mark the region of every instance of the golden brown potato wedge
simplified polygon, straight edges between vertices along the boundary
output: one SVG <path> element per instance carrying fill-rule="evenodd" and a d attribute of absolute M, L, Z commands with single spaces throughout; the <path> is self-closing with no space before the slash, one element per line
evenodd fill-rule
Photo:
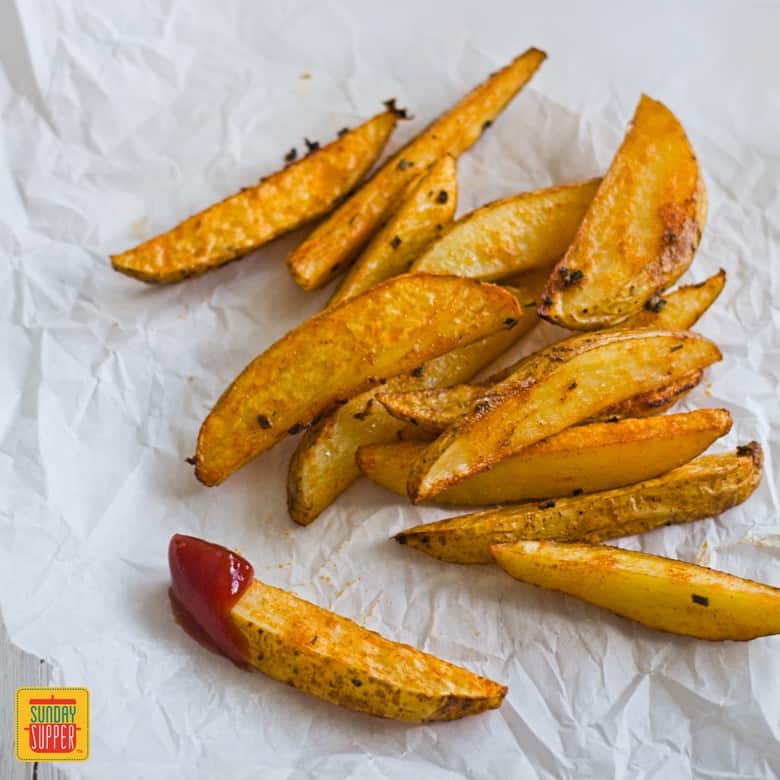
<path fill-rule="evenodd" d="M 411 270 L 460 275 L 483 280 L 504 279 L 516 273 L 539 268 L 550 268 L 566 251 L 598 187 L 599 179 L 514 195 L 486 205 L 460 218 L 414 263 Z"/>
<path fill-rule="evenodd" d="M 690 522 L 717 515 L 745 501 L 755 490 L 761 480 L 762 456 L 760 447 L 754 442 L 731 453 L 702 456 L 659 477 L 608 491 L 490 510 L 415 527 L 395 536 L 397 541 L 445 561 L 460 563 L 490 563 L 490 545 L 533 539 L 560 541 L 598 542 L 641 533 L 669 524 Z"/>
<path fill-rule="evenodd" d="M 252 361 L 222 395 L 200 429 L 195 460 L 195 474 L 205 485 L 215 485 L 288 434 L 299 432 L 330 406 L 387 378 L 408 371 L 440 354 L 517 325 L 522 310 L 514 295 L 500 287 L 462 278 L 417 274 L 396 277 L 339 306 L 331 307 L 301 324 Z"/>
<path fill-rule="evenodd" d="M 428 434 L 438 434 L 454 423 L 459 417 L 468 412 L 473 404 L 486 393 L 486 385 L 465 384 L 433 389 L 401 389 L 395 386 L 381 387 L 375 394 L 377 400 L 391 416 L 402 422 L 407 423 Z M 699 370 L 685 375 L 676 381 L 657 389 L 642 393 L 608 407 L 580 423 L 587 424 L 597 422 L 614 422 L 621 419 L 650 417 L 665 412 L 702 381 L 703 371 Z"/>
<path fill-rule="evenodd" d="M 435 503 L 462 505 L 492 505 L 597 492 L 650 479 L 680 466 L 700 454 L 731 428 L 731 416 L 725 409 L 706 409 L 677 415 L 576 426 L 537 442 L 486 471 L 469 478 L 432 498 Z M 428 445 L 423 441 L 402 441 L 393 443 L 362 446 L 357 452 L 357 463 L 362 473 L 375 482 L 401 495 L 405 495 L 410 466 Z"/>
<path fill-rule="evenodd" d="M 403 375 L 395 377 L 352 398 L 329 413 L 303 436 L 290 462 L 287 484 L 288 506 L 291 518 L 299 524 L 309 524 L 361 475 L 354 457 L 359 446 L 375 442 L 395 441 L 398 437 L 417 438 L 425 435 L 416 425 L 403 423 L 392 417 L 374 399 L 379 392 L 432 387 L 466 381 L 512 346 L 538 322 L 534 306 L 526 305 L 536 299 L 545 285 L 546 275 L 532 271 L 515 280 L 516 287 L 508 288 L 521 305 L 521 313 L 515 326 L 435 358 Z"/>
<path fill-rule="evenodd" d="M 254 579 L 252 566 L 241 556 L 225 548 L 193 537 L 174 535 L 168 548 L 172 580 L 171 593 L 174 609 L 181 623 L 216 649 L 243 666 L 259 670 L 274 679 L 329 702 L 371 715 L 411 722 L 452 720 L 499 707 L 507 691 L 506 687 L 405 644 L 394 642 L 349 620 L 282 590 Z"/>
<path fill-rule="evenodd" d="M 333 142 L 263 179 L 259 182 L 189 218 L 173 229 L 111 258 L 115 270 L 147 282 L 166 283 L 201 274 L 248 253 L 282 234 L 295 229 L 330 211 L 360 180 L 378 158 L 397 122 L 395 113 L 388 110 L 342 135 Z"/>
<path fill-rule="evenodd" d="M 705 188 L 695 155 L 680 123 L 663 103 L 642 95 L 630 128 L 586 214 L 571 245 L 552 273 L 539 312 L 540 316 L 564 327 L 576 330 L 590 330 L 613 326 L 640 310 L 649 298 L 672 284 L 690 265 L 699 242 L 706 217 L 707 204 Z"/>
<path fill-rule="evenodd" d="M 331 299 L 329 306 L 339 303 L 363 292 L 372 286 L 393 276 L 407 272 L 414 259 L 438 236 L 455 215 L 457 197 L 457 173 L 455 159 L 450 155 L 446 155 L 432 165 L 409 196 L 370 242 L 365 250 L 354 264 Z"/>
<path fill-rule="evenodd" d="M 537 49 L 530 49 L 473 90 L 451 109 L 436 120 L 410 143 L 396 154 L 362 187 L 321 224 L 312 233 L 289 257 L 288 266 L 295 281 L 306 290 L 316 289 L 327 283 L 337 271 L 345 269 L 364 247 L 378 227 L 400 203 L 409 184 L 419 176 L 419 172 L 447 153 L 457 157 L 474 143 L 515 95 L 529 80 L 547 56 Z"/>
<path fill-rule="evenodd" d="M 608 406 L 668 383 L 721 359 L 721 354 L 716 345 L 700 336 L 686 331 L 658 331 L 638 329 L 605 331 L 575 337 L 556 343 L 520 362 L 512 374 L 491 388 L 474 403 L 470 412 L 464 415 L 427 447 L 411 469 L 407 488 L 410 498 L 416 503 L 429 498 L 538 441 L 592 416 Z"/>
<path fill-rule="evenodd" d="M 726 281 L 726 272 L 721 269 L 718 273 L 700 283 L 682 286 L 662 296 L 655 296 L 646 301 L 643 309 L 630 317 L 617 327 L 631 329 L 642 327 L 657 329 L 686 330 L 692 327 L 718 297 L 722 291 Z"/>
<path fill-rule="evenodd" d="M 654 629 L 711 641 L 735 640 L 742 641 L 780 633 L 780 589 L 694 564 L 645 553 L 600 545 L 572 544 L 538 541 L 524 541 L 492 548 L 497 563 L 511 576 L 525 583 L 562 592 Z"/>
<path fill-rule="evenodd" d="M 438 434 L 454 423 L 457 418 L 468 411 L 471 404 L 485 393 L 485 388 L 502 380 L 517 367 L 517 363 L 476 385 L 463 385 L 431 390 L 409 389 L 405 391 L 383 388 L 377 399 L 393 417 Z M 725 270 L 698 284 L 683 286 L 651 302 L 643 311 L 626 321 L 619 329 L 646 327 L 658 329 L 684 330 L 693 326 L 720 294 L 726 281 Z M 694 371 L 669 384 L 608 407 L 584 422 L 592 422 L 655 415 L 667 410 L 701 382 L 703 371 Z"/>

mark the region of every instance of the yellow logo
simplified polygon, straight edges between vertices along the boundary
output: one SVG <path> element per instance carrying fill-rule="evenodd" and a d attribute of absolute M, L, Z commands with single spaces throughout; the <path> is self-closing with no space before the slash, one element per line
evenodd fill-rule
<path fill-rule="evenodd" d="M 89 754 L 89 691 L 84 688 L 18 688 L 16 695 L 16 756 L 19 761 L 82 761 L 87 759 Z"/>

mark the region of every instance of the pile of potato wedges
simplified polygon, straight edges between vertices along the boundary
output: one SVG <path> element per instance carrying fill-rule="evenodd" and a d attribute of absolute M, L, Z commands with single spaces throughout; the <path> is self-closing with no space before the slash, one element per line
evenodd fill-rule
<path fill-rule="evenodd" d="M 322 219 L 286 261 L 293 278 L 304 290 L 315 290 L 341 277 L 326 307 L 253 359 L 217 401 L 200 429 L 192 464 L 201 483 L 212 487 L 289 435 L 303 434 L 290 463 L 287 488 L 290 516 L 302 526 L 313 522 L 361 475 L 416 504 L 422 502 L 482 509 L 408 529 L 394 539 L 447 563 L 495 563 L 523 582 L 567 593 L 657 629 L 708 639 L 747 639 L 780 631 L 780 590 L 694 565 L 600 544 L 662 526 L 710 518 L 748 499 L 761 480 L 762 452 L 757 442 L 746 443 L 730 453 L 702 454 L 732 427 L 727 409 L 708 409 L 666 414 L 723 356 L 715 343 L 690 330 L 715 302 L 727 281 L 723 271 L 697 284 L 670 289 L 693 262 L 706 220 L 707 194 L 695 154 L 679 121 L 665 105 L 644 95 L 604 177 L 504 197 L 457 218 L 457 158 L 475 142 L 539 68 L 546 55 L 532 48 L 490 77 L 393 155 L 359 187 L 405 112 L 389 100 L 385 111 L 298 160 L 292 152 L 282 170 L 112 260 L 115 270 L 149 282 L 175 282 L 239 258 L 281 234 Z M 544 319 L 570 331 L 568 336 L 479 381 L 474 379 Z"/>

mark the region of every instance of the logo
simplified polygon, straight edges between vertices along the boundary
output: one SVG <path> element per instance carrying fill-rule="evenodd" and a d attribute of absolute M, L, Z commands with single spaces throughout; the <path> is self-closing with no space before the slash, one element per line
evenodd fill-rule
<path fill-rule="evenodd" d="M 16 696 L 16 756 L 19 761 L 82 761 L 88 759 L 89 749 L 89 691 L 84 688 L 18 688 Z"/>

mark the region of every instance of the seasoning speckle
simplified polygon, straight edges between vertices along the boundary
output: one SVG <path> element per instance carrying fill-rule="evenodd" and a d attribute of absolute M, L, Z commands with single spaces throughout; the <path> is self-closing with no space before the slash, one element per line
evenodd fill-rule
<path fill-rule="evenodd" d="M 393 113 L 397 118 L 404 119 L 410 119 L 411 117 L 407 109 L 403 108 L 399 108 L 396 104 L 396 98 L 392 98 L 383 102 L 387 109 Z"/>
<path fill-rule="evenodd" d="M 574 496 L 578 496 L 583 494 L 584 493 L 584 489 L 582 488 L 578 488 L 573 491 L 572 495 Z"/>
<path fill-rule="evenodd" d="M 347 127 L 343 127 L 338 131 L 337 136 L 340 138 L 347 134 L 349 132 L 349 128 Z"/>
<path fill-rule="evenodd" d="M 396 249 L 401 245 L 402 241 L 400 237 L 396 235 L 391 239 L 390 244 L 393 249 Z"/>
<path fill-rule="evenodd" d="M 424 369 L 422 365 L 421 365 L 414 368 L 411 373 L 413 377 L 422 377 Z"/>
<path fill-rule="evenodd" d="M 644 307 L 645 309 L 654 313 L 659 313 L 664 307 L 668 302 L 664 299 L 657 296 L 653 296 L 646 301 Z"/>
<path fill-rule="evenodd" d="M 284 157 L 285 162 L 289 163 L 295 161 L 297 158 L 297 150 L 294 146 Z"/>
<path fill-rule="evenodd" d="M 436 198 L 436 201 L 441 204 L 447 203 L 449 197 L 447 191 L 443 190 L 440 190 Z"/>
<path fill-rule="evenodd" d="M 257 418 L 258 423 L 262 429 L 269 429 L 273 426 L 270 420 L 266 415 L 260 414 Z"/>
<path fill-rule="evenodd" d="M 362 682 L 362 681 L 356 678 L 353 678 L 351 682 L 356 687 L 361 687 L 363 683 Z"/>
<path fill-rule="evenodd" d="M 397 163 L 397 168 L 402 171 L 403 171 L 410 167 L 414 165 L 414 163 L 403 158 Z"/>
<path fill-rule="evenodd" d="M 307 138 L 303 138 L 307 149 L 307 153 L 310 153 L 316 151 L 320 145 L 318 141 L 312 141 Z"/>
<path fill-rule="evenodd" d="M 701 606 L 708 607 L 709 605 L 709 601 L 708 597 L 703 596 L 696 594 L 692 594 L 691 599 L 692 597 L 692 602 L 696 604 Z"/>
<path fill-rule="evenodd" d="M 192 457 L 187 457 L 185 460 L 186 463 L 193 466 L 197 464 L 197 458 L 194 456 L 190 456 Z"/>
<path fill-rule="evenodd" d="M 583 272 L 580 270 L 572 270 L 564 266 L 559 269 L 559 273 L 564 287 L 568 287 L 573 285 L 582 280 L 584 276 Z"/>
<path fill-rule="evenodd" d="M 675 352 L 680 350 L 683 349 L 683 344 L 678 344 L 672 347 L 671 346 L 670 352 Z"/>
<path fill-rule="evenodd" d="M 492 126 L 493 122 L 493 121 L 489 119 L 484 122 L 482 126 L 482 130 L 483 132 Z"/>
<path fill-rule="evenodd" d="M 555 505 L 555 501 L 550 500 L 552 501 L 547 501 L 540 504 L 538 506 L 539 509 L 543 509 L 554 508 L 556 504 Z"/>

